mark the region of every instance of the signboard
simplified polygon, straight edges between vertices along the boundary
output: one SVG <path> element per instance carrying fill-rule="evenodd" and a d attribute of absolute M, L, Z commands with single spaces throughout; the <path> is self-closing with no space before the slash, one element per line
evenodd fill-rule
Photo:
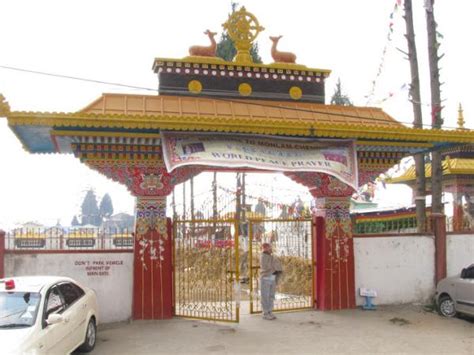
<path fill-rule="evenodd" d="M 133 247 L 133 237 L 114 237 L 113 240 L 113 245 L 117 247 Z"/>
<path fill-rule="evenodd" d="M 83 238 L 75 237 L 73 238 L 67 238 L 66 240 L 66 244 L 68 247 L 72 247 L 87 248 L 94 247 L 96 242 L 94 238 Z"/>
<path fill-rule="evenodd" d="M 16 248 L 44 248 L 46 243 L 46 242 L 45 238 L 16 238 L 15 240 L 15 244 Z"/>
<path fill-rule="evenodd" d="M 189 165 L 197 165 L 227 167 L 250 167 L 261 170 L 280 171 L 290 171 L 319 172 L 326 173 L 337 178 L 356 189 L 358 186 L 355 143 L 350 140 L 328 140 L 272 138 L 256 136 L 203 134 L 162 132 L 162 138 L 163 154 L 167 169 L 171 171 L 179 167 Z"/>

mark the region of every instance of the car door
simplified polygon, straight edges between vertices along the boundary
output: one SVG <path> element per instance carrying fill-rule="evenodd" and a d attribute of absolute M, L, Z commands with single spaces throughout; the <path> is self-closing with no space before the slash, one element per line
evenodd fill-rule
<path fill-rule="evenodd" d="M 44 311 L 42 317 L 43 336 L 45 347 L 45 353 L 50 354 L 65 354 L 69 353 L 67 334 L 69 333 L 69 323 L 65 321 L 55 324 L 47 324 L 48 317 L 52 314 L 60 314 L 67 319 L 67 314 L 65 314 L 66 306 L 63 298 L 56 284 L 47 291 L 45 299 Z"/>
<path fill-rule="evenodd" d="M 66 309 L 69 319 L 69 329 L 70 333 L 68 335 L 70 342 L 69 344 L 72 350 L 73 350 L 85 340 L 85 325 L 87 313 L 85 308 L 86 306 L 84 300 L 84 291 L 79 287 L 73 283 L 69 282 L 64 282 L 57 285 L 62 295 L 66 305 Z"/>
<path fill-rule="evenodd" d="M 474 265 L 472 265 L 462 271 L 460 278 L 456 282 L 456 296 L 457 310 L 460 312 L 469 314 L 474 315 Z"/>

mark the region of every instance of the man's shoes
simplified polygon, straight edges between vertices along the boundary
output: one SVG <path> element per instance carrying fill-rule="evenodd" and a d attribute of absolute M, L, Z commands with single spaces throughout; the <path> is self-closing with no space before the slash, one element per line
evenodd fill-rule
<path fill-rule="evenodd" d="M 271 313 L 268 313 L 263 315 L 263 319 L 268 320 L 273 320 L 277 318 Z"/>

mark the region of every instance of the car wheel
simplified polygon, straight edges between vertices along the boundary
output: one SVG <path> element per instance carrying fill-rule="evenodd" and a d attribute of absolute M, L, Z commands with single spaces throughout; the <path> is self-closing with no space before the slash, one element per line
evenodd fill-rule
<path fill-rule="evenodd" d="M 447 317 L 453 317 L 456 315 L 456 311 L 454 301 L 448 296 L 442 296 L 439 301 L 439 303 L 438 310 L 441 315 Z"/>
<path fill-rule="evenodd" d="M 97 331 L 95 321 L 93 318 L 91 318 L 86 329 L 85 340 L 83 344 L 78 349 L 82 352 L 91 352 L 94 348 L 96 343 Z"/>

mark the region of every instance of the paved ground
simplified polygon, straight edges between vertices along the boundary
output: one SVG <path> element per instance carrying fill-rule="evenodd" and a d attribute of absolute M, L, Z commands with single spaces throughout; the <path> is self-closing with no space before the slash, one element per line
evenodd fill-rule
<path fill-rule="evenodd" d="M 431 312 L 427 312 L 417 306 L 380 307 L 375 311 L 350 310 L 329 312 L 311 311 L 277 314 L 278 319 L 274 321 L 266 321 L 255 315 L 242 315 L 240 324 L 224 324 L 182 319 L 175 319 L 167 321 L 137 321 L 125 324 L 118 324 L 102 328 L 99 333 L 97 346 L 93 354 L 186 354 L 190 353 L 209 354 L 246 354 L 269 353 L 296 354 L 423 354 L 474 354 L 474 319 L 448 319 Z"/>

